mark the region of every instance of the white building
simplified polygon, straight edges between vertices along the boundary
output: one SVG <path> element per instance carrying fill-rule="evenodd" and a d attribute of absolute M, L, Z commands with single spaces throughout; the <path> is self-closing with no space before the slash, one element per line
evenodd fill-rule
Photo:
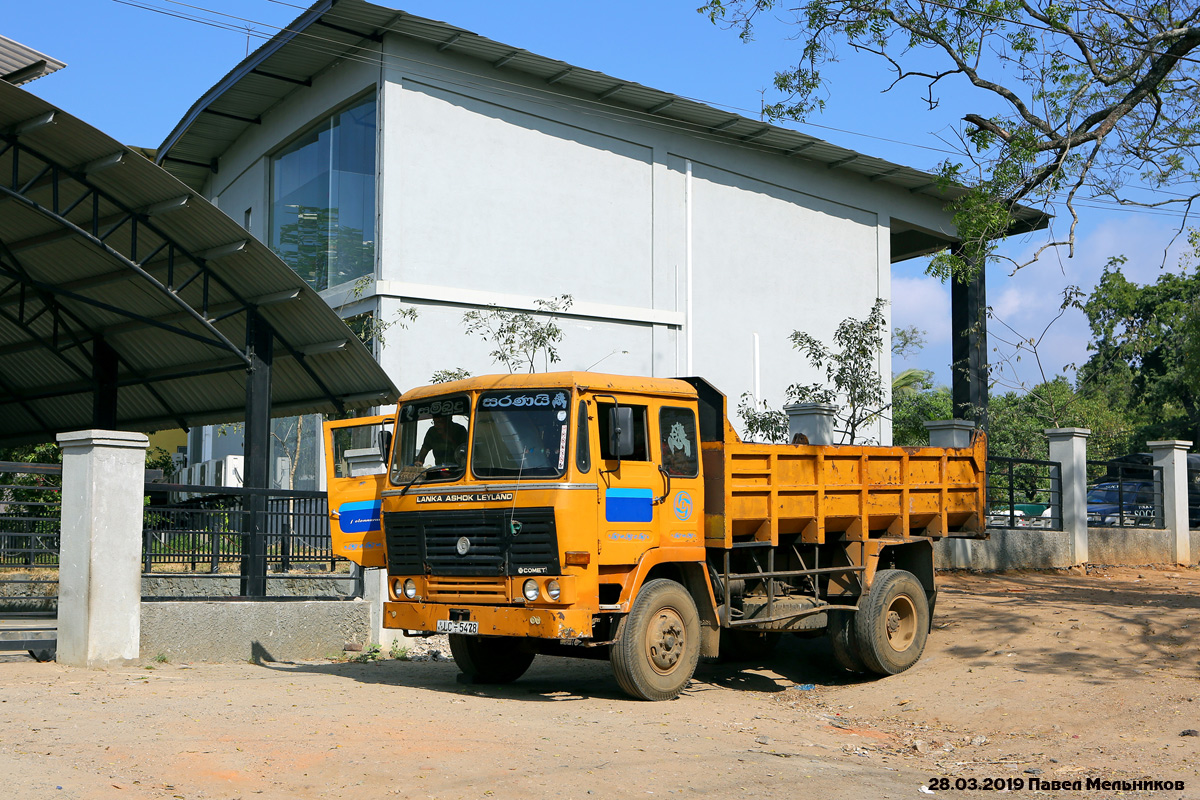
<path fill-rule="evenodd" d="M 195 105 L 158 150 L 159 161 L 282 254 L 346 318 L 368 313 L 390 321 L 401 307 L 414 307 L 420 316 L 404 330 L 393 326 L 378 357 L 401 389 L 426 383 L 435 370 L 461 366 L 477 374 L 498 371 L 483 340 L 463 334 L 463 312 L 492 304 L 534 311 L 536 299 L 571 294 L 560 367 L 659 376 L 701 374 L 736 400 L 756 387 L 777 406 L 790 382 L 818 380 L 786 338 L 797 328 L 828 339 L 840 319 L 865 316 L 876 298 L 890 299 L 890 264 L 947 246 L 954 230 L 932 176 L 834 146 L 817 139 L 485 39 L 465 30 L 355 0 L 322 0 L 239 65 Z M 890 375 L 890 353 L 885 347 L 877 367 Z M 882 420 L 874 438 L 889 441 L 889 426 Z M 192 457 L 220 455 L 220 443 Z"/>

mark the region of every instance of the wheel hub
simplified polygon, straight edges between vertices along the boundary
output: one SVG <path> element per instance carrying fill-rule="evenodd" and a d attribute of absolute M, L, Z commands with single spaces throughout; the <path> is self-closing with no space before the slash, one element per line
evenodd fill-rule
<path fill-rule="evenodd" d="M 913 644 L 916 638 L 917 630 L 917 611 L 910 598 L 900 594 L 892 600 L 887 609 L 884 621 L 887 639 L 892 648 L 898 652 L 904 651 Z"/>
<path fill-rule="evenodd" d="M 650 664 L 659 674 L 667 674 L 677 666 L 686 648 L 685 626 L 681 617 L 674 609 L 663 609 L 647 629 L 646 650 Z"/>

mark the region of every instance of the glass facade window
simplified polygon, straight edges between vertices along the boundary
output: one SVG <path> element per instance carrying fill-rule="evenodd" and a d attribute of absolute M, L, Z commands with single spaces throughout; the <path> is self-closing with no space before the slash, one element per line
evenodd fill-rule
<path fill-rule="evenodd" d="M 272 204 L 270 244 L 275 253 L 317 291 L 373 274 L 375 254 L 376 144 L 376 100 L 372 98 L 332 115 L 286 147 L 272 159 Z"/>

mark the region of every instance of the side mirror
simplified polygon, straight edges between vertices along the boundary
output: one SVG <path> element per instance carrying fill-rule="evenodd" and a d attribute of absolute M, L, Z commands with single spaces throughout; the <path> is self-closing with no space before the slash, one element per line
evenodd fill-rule
<path fill-rule="evenodd" d="M 391 431 L 383 430 L 379 432 L 379 442 L 381 453 L 386 464 L 390 458 L 393 435 Z"/>
<path fill-rule="evenodd" d="M 617 406 L 609 409 L 609 427 L 610 433 L 609 450 L 619 458 L 632 455 L 634 451 L 633 422 L 633 408 L 626 406 Z"/>

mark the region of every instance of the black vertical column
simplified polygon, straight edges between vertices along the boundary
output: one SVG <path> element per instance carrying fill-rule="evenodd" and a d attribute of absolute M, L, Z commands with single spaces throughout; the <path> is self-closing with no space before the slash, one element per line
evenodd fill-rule
<path fill-rule="evenodd" d="M 241 595 L 249 597 L 264 597 L 266 593 L 266 491 L 269 487 L 270 467 L 271 368 L 273 352 L 273 330 L 254 307 L 247 312 L 246 344 L 251 364 L 247 371 L 243 485 L 247 488 L 260 491 L 245 497 L 244 532 L 244 553 L 241 578 Z"/>
<path fill-rule="evenodd" d="M 984 270 L 981 265 L 974 276 L 969 278 L 952 277 L 951 282 L 952 324 L 952 394 L 954 418 L 976 421 L 978 427 L 987 430 L 988 424 L 988 365 L 986 284 Z"/>
<path fill-rule="evenodd" d="M 93 342 L 92 360 L 94 385 L 93 404 L 93 428 L 104 430 L 115 430 L 117 425 L 118 361 L 117 352 L 102 337 L 97 337 Z"/>

